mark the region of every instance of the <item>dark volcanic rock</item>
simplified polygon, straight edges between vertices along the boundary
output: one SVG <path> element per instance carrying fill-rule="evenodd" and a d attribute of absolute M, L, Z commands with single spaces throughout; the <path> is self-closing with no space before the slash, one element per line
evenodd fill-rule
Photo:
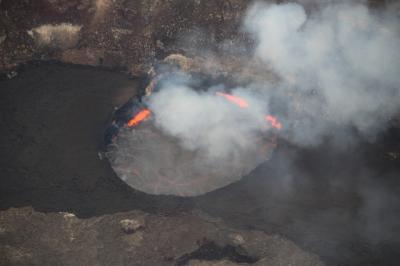
<path fill-rule="evenodd" d="M 199 1 L 193 0 L 165 1 L 153 0 L 149 1 L 107 0 L 77 0 L 73 1 L 53 0 L 24 1 L 5 0 L 0 2 L 0 71 L 5 71 L 20 63 L 33 59 L 55 59 L 71 63 L 87 65 L 103 65 L 113 67 L 137 68 L 136 65 L 148 65 L 158 58 L 162 58 L 171 51 L 182 50 L 193 51 L 206 48 L 215 49 L 227 39 L 240 42 L 244 40 L 242 34 L 238 34 L 238 27 L 245 9 L 250 1 L 225 1 Z M 67 45 L 56 40 L 63 38 L 69 40 Z M 65 29 L 65 25 L 69 25 L 70 29 Z"/>

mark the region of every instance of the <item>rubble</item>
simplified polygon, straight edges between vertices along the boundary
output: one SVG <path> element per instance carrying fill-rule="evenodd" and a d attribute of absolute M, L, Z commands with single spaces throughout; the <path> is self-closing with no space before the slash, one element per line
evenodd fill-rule
<path fill-rule="evenodd" d="M 122 229 L 125 233 L 130 234 L 135 232 L 140 229 L 142 229 L 145 227 L 145 223 L 144 218 L 141 217 L 137 219 L 124 219 L 120 221 L 120 224 Z"/>

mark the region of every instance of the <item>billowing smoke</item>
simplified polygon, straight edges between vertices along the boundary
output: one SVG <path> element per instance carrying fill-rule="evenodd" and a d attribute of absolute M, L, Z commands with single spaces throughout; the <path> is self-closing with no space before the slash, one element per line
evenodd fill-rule
<path fill-rule="evenodd" d="M 218 88 L 211 88 L 206 91 L 196 91 L 177 77 L 176 78 L 162 84 L 162 89 L 158 92 L 154 93 L 148 102 L 150 109 L 155 113 L 156 125 L 168 134 L 178 138 L 183 146 L 187 149 L 194 151 L 199 151 L 205 156 L 213 160 L 231 158 L 235 155 L 246 149 L 255 149 L 254 139 L 260 134 L 270 129 L 265 119 L 266 110 L 266 105 L 261 101 L 244 89 L 239 88 L 232 91 L 233 95 L 239 96 L 249 104 L 249 108 L 241 108 L 217 94 Z"/>
<path fill-rule="evenodd" d="M 161 85 L 161 90 L 150 98 L 149 105 L 155 114 L 157 126 L 167 133 L 179 139 L 186 148 L 203 151 L 212 158 L 222 158 L 236 151 L 237 147 L 252 147 L 252 139 L 260 130 L 259 117 L 266 113 L 273 113 L 282 121 L 283 125 L 280 136 L 295 144 L 295 148 L 282 148 L 274 155 L 272 164 L 266 164 L 263 179 L 257 179 L 259 189 L 252 187 L 251 196 L 259 201 L 269 219 L 281 227 L 288 226 L 291 235 L 301 235 L 304 243 L 312 243 L 320 249 L 326 248 L 328 254 L 344 246 L 340 241 L 355 231 L 371 243 L 398 238 L 397 214 L 399 205 L 397 188 L 380 185 L 383 179 L 396 179 L 390 171 L 372 171 L 363 149 L 358 149 L 358 154 L 350 149 L 338 150 L 336 143 L 322 143 L 326 136 L 332 137 L 345 147 L 355 131 L 364 137 L 376 136 L 400 110 L 400 25 L 398 9 L 370 10 L 359 1 L 336 1 L 332 0 L 314 8 L 306 8 L 294 3 L 276 5 L 256 3 L 250 7 L 244 21 L 244 29 L 251 33 L 256 41 L 254 53 L 255 61 L 261 60 L 267 70 L 271 69 L 281 78 L 270 82 L 260 79 L 251 84 L 232 92 L 252 102 L 253 109 L 246 112 L 247 121 L 242 122 L 243 111 L 216 97 L 212 89 L 208 92 L 196 92 L 186 83 L 174 82 Z M 309 153 L 309 149 L 297 149 L 298 146 L 320 145 L 317 153 Z M 317 1 L 305 0 L 300 2 L 307 6 Z M 313 214 L 307 209 L 322 205 Z M 320 245 L 323 238 L 332 240 Z M 254 207 L 253 201 L 249 201 L 249 209 Z"/>
<path fill-rule="evenodd" d="M 365 6 L 360 4 L 332 4 L 308 15 L 301 5 L 293 3 L 278 5 L 268 5 L 264 3 L 256 3 L 249 9 L 245 22 L 246 29 L 252 33 L 257 41 L 255 55 L 277 72 L 282 79 L 280 86 L 287 87 L 304 96 L 299 104 L 306 115 L 302 118 L 296 117 L 295 112 L 286 114 L 287 123 L 298 127 L 291 128 L 289 133 L 291 140 L 305 145 L 320 140 L 321 136 L 331 131 L 330 122 L 338 124 L 351 124 L 366 135 L 374 134 L 381 129 L 398 109 L 400 101 L 400 56 L 399 19 L 393 14 L 386 13 L 374 14 Z M 287 101 L 294 101 L 288 97 Z"/>
<path fill-rule="evenodd" d="M 326 182 L 327 194 L 340 200 L 342 191 L 350 191 L 352 196 L 357 195 L 361 207 L 353 217 L 340 214 L 332 205 L 305 224 L 324 225 L 332 223 L 339 228 L 356 219 L 358 233 L 368 242 L 375 244 L 398 236 L 397 220 L 394 214 L 399 205 L 395 190 L 384 183 L 393 178 L 389 169 L 378 173 L 369 169 L 369 160 L 366 154 L 355 155 L 347 146 L 354 136 L 354 131 L 365 140 L 377 136 L 379 132 L 384 131 L 390 120 L 399 116 L 400 106 L 400 54 L 397 49 L 400 45 L 400 25 L 398 9 L 392 7 L 385 10 L 370 10 L 365 5 L 346 2 L 333 4 L 332 3 L 313 10 L 305 10 L 301 5 L 293 3 L 278 5 L 268 5 L 264 3 L 256 3 L 248 11 L 245 21 L 245 29 L 252 33 L 256 41 L 254 56 L 262 61 L 282 78 L 278 84 L 264 86 L 264 93 L 272 99 L 277 99 L 292 106 L 280 114 L 286 128 L 282 136 L 298 146 L 321 145 L 328 155 L 324 159 L 321 151 L 308 162 L 317 173 L 305 170 L 303 161 L 288 156 L 276 157 L 276 162 L 269 170 L 279 171 L 278 181 L 282 182 L 281 171 L 295 177 L 296 182 L 303 184 L 309 182 L 309 176 L 315 177 L 310 186 L 323 190 L 321 183 Z M 283 197 L 296 197 L 295 183 L 290 179 L 280 188 L 275 185 L 275 178 L 268 188 Z M 327 135 L 334 139 L 334 144 L 329 145 L 321 144 Z M 347 164 L 340 161 L 347 153 L 351 154 Z M 301 230 L 301 225 L 294 224 L 292 231 Z M 303 241 L 309 243 L 313 241 L 305 234 Z M 343 144 L 344 150 L 337 149 L 339 143 Z M 302 195 L 297 199 L 304 200 L 308 195 Z M 374 160 L 380 156 L 375 150 Z M 353 199 L 344 204 L 354 204 Z M 299 207 L 294 203 L 296 212 Z M 339 208 L 342 212 L 346 207 Z M 318 195 L 318 199 L 324 196 Z"/>
<path fill-rule="evenodd" d="M 343 143 L 342 135 L 348 138 L 347 132 L 332 131 L 339 125 L 353 126 L 366 137 L 371 137 L 384 128 L 393 115 L 399 111 L 400 95 L 400 56 L 399 19 L 395 12 L 377 11 L 372 12 L 364 4 L 345 4 L 341 1 L 330 1 L 307 14 L 303 6 L 295 3 L 272 5 L 262 2 L 256 3 L 250 7 L 244 21 L 244 28 L 251 33 L 256 41 L 254 56 L 281 77 L 280 83 L 270 83 L 258 84 L 256 89 L 250 85 L 240 90 L 242 94 L 246 92 L 247 99 L 257 99 L 252 107 L 250 116 L 257 117 L 262 113 L 270 110 L 269 105 L 283 103 L 291 108 L 277 108 L 277 114 L 285 125 L 282 136 L 295 143 L 303 145 L 318 144 L 327 135 L 334 135 Z M 232 147 L 248 145 L 255 127 L 251 119 L 238 123 L 239 116 L 234 108 L 227 108 L 214 94 L 194 92 L 188 85 L 170 83 L 162 85 L 161 92 L 151 98 L 150 104 L 157 117 L 157 124 L 167 133 L 181 139 L 183 144 L 190 149 L 201 149 L 213 156 L 220 156 L 231 153 Z M 253 94 L 258 90 L 263 96 Z"/>

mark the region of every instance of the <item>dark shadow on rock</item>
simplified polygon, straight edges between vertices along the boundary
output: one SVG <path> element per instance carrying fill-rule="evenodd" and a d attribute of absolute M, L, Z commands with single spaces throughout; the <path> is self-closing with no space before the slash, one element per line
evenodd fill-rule
<path fill-rule="evenodd" d="M 198 249 L 189 254 L 185 254 L 176 260 L 176 266 L 185 266 L 189 261 L 194 259 L 206 261 L 215 261 L 224 259 L 228 259 L 233 262 L 240 263 L 247 263 L 251 264 L 256 262 L 260 259 L 245 254 L 248 252 L 242 248 L 229 245 L 222 247 L 211 241 L 207 241 L 201 245 Z"/>

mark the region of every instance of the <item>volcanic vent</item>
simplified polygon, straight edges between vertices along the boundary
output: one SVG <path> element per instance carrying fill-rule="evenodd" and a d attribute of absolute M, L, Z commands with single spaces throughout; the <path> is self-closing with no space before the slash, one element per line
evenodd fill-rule
<path fill-rule="evenodd" d="M 208 89 L 197 90 L 180 84 L 172 84 L 163 77 L 156 77 L 150 84 L 150 91 L 156 90 L 153 94 L 145 96 L 142 100 L 138 98 L 133 98 L 116 112 L 114 119 L 106 134 L 107 150 L 107 155 L 112 167 L 119 177 L 132 187 L 147 193 L 184 196 L 194 196 L 203 194 L 225 186 L 240 179 L 269 158 L 276 144 L 276 135 L 282 125 L 275 116 L 264 113 L 255 107 L 245 98 L 224 90 Z M 200 133 L 196 130 L 197 122 L 207 120 L 205 133 Z M 169 125 L 174 124 L 173 130 Z M 191 112 L 191 116 L 186 115 Z"/>

